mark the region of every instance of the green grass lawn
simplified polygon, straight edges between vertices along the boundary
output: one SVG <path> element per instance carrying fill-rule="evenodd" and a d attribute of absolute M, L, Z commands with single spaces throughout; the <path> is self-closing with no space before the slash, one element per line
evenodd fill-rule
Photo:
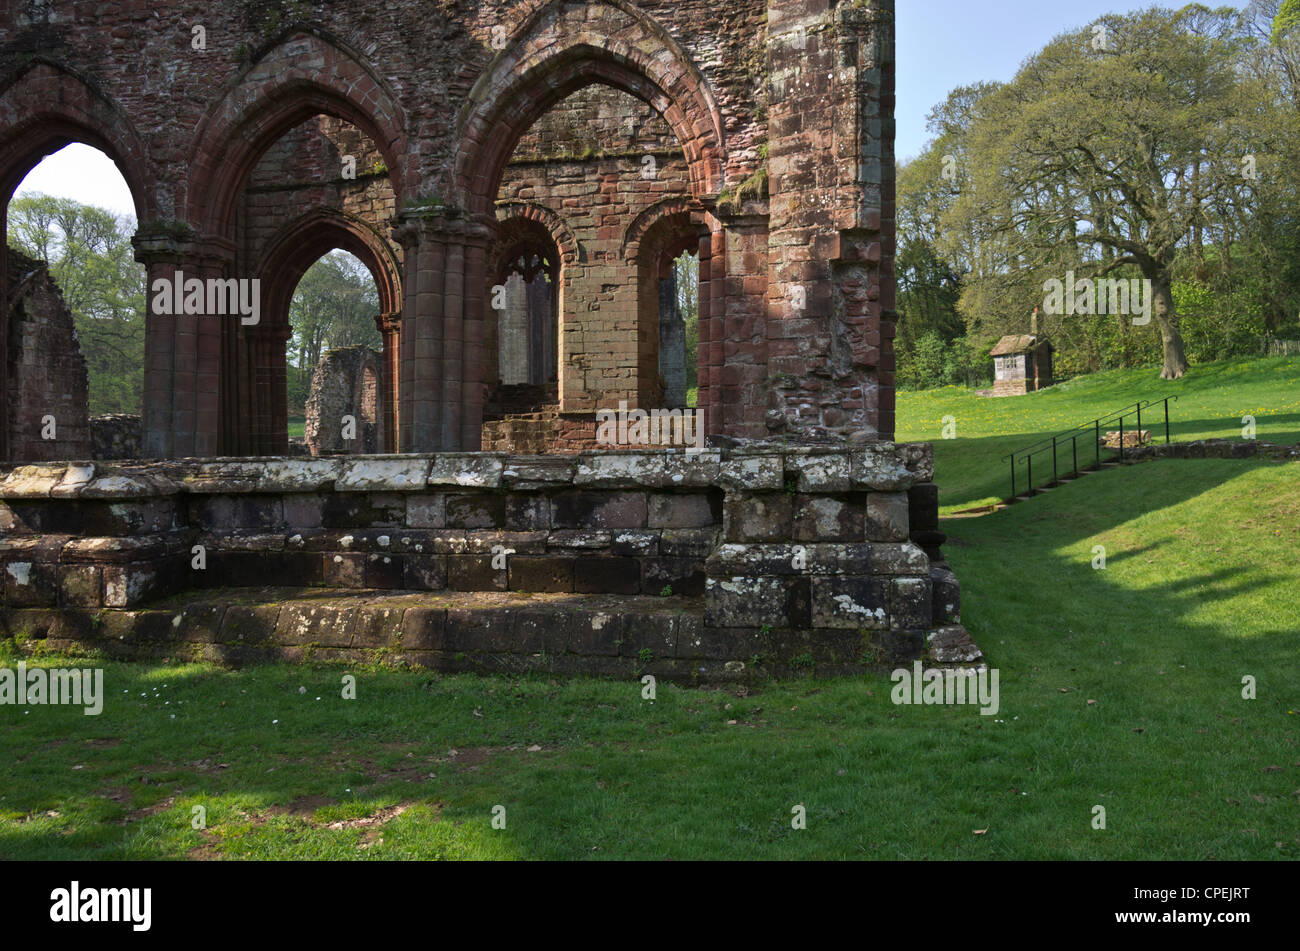
<path fill-rule="evenodd" d="M 1003 457 L 1043 438 L 1112 413 L 1138 401 L 1177 395 L 1179 401 L 1170 403 L 1171 435 L 1177 441 L 1210 438 L 1241 438 L 1243 416 L 1255 416 L 1258 439 L 1289 445 L 1300 442 L 1300 357 L 1241 359 L 1195 366 L 1179 381 L 1163 381 L 1155 368 L 1111 371 L 1085 376 L 1028 396 L 997 399 L 978 397 L 972 389 L 953 387 L 916 392 L 900 392 L 897 397 L 897 440 L 934 443 L 942 509 L 945 513 L 998 501 L 1010 495 L 1010 470 Z M 1143 427 L 1163 442 L 1163 408 L 1154 417 L 1143 419 Z M 1079 440 L 1080 466 L 1094 459 L 1091 441 Z M 942 439 L 944 419 L 950 415 L 956 423 L 956 439 Z M 1035 458 L 1036 475 L 1051 470 L 1050 454 Z M 1060 466 L 1068 466 L 1069 447 L 1061 449 Z M 1124 425 L 1132 429 L 1135 420 L 1129 416 Z"/>
<path fill-rule="evenodd" d="M 993 717 L 968 707 L 894 706 L 888 677 L 767 683 L 746 694 L 660 685 L 654 703 L 642 699 L 640 682 L 437 675 L 426 671 L 281 666 L 229 671 L 207 666 L 105 664 L 108 704 L 98 718 L 68 708 L 0 706 L 0 746 L 8 754 L 0 798 L 0 858 L 239 858 L 1295 859 L 1300 858 L 1300 558 L 1300 465 L 1222 460 L 1170 460 L 1102 472 L 987 517 L 945 520 L 950 558 L 963 584 L 964 620 L 1000 675 L 1000 711 Z M 939 483 L 962 467 L 960 448 L 981 457 L 1010 429 L 1036 436 L 1044 419 L 1086 417 L 1128 397 L 1102 382 L 1074 407 L 1060 394 L 976 403 L 953 392 L 921 395 L 937 409 L 946 398 L 971 428 L 939 456 Z M 1201 432 L 1230 434 L 1232 414 L 1256 410 L 1265 438 L 1283 438 L 1297 428 L 1266 430 L 1265 419 L 1294 414 L 1295 389 L 1247 381 L 1245 392 L 1186 389 Z M 1294 361 L 1259 361 L 1266 381 L 1296 371 Z M 1233 366 L 1196 369 L 1229 388 Z M 341 677 L 356 674 L 357 700 L 341 699 Z M 1057 402 L 1038 419 L 1017 417 L 1050 397 Z M 1242 677 L 1256 677 L 1258 699 L 1242 699 Z M 790 827 L 795 805 L 807 807 L 807 829 Z M 1106 809 L 1106 830 L 1092 828 L 1095 806 Z M 206 829 L 193 829 L 196 805 L 206 808 Z M 963 493 L 980 494 L 973 463 Z M 506 828 L 492 828 L 495 806 L 505 807 Z M 1105 547 L 1106 569 L 1093 569 L 1096 545 Z"/>
<path fill-rule="evenodd" d="M 288 434 L 289 438 L 302 438 L 305 434 L 305 417 L 290 417 L 288 420 Z"/>

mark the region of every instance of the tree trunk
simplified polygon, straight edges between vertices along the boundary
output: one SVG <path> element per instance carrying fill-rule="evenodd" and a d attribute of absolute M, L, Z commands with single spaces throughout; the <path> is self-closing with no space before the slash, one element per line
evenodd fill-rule
<path fill-rule="evenodd" d="M 1176 315 L 1172 296 L 1170 280 L 1166 275 L 1152 281 L 1152 312 L 1161 335 L 1164 358 L 1161 379 L 1180 379 L 1188 370 L 1183 341 L 1175 323 Z"/>

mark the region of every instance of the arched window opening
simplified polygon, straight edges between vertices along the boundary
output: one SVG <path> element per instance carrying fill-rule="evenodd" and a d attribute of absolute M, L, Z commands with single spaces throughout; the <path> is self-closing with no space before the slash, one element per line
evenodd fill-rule
<path fill-rule="evenodd" d="M 536 386 L 556 383 L 558 370 L 556 331 L 557 324 L 555 266 L 546 250 L 534 250 L 519 255 L 507 262 L 504 307 L 499 310 L 499 358 L 500 381 L 503 386 L 526 384 Z"/>
<path fill-rule="evenodd" d="M 637 238 L 634 256 L 637 266 L 639 324 L 642 329 L 639 360 L 643 405 L 673 409 L 695 408 L 698 404 L 699 271 L 699 253 L 702 225 L 693 222 L 690 212 L 673 211 L 654 219 Z"/>
<path fill-rule="evenodd" d="M 327 253 L 308 268 L 297 285 L 290 304 L 287 387 L 288 439 L 301 441 L 312 455 L 340 453 L 372 453 L 384 451 L 385 425 L 382 396 L 383 381 L 382 340 L 375 316 L 380 312 L 378 288 L 368 268 L 353 254 L 337 249 Z M 257 368 L 256 386 L 272 386 L 277 368 L 270 358 Z M 256 421 L 259 427 L 273 425 L 269 418 Z"/>
<path fill-rule="evenodd" d="M 103 151 L 75 142 L 42 158 L 21 181 L 6 205 L 6 312 L 3 353 L 5 457 L 16 460 L 127 458 L 141 456 L 146 294 L 146 269 L 136 262 L 131 240 L 137 228 L 131 191 L 116 164 Z"/>
<path fill-rule="evenodd" d="M 698 383 L 698 329 L 699 273 L 698 250 L 687 249 L 675 258 L 667 260 L 659 286 L 659 372 L 663 382 L 665 408 L 693 408 L 697 405 Z"/>
<path fill-rule="evenodd" d="M 260 325 L 238 329 L 227 347 L 238 367 L 226 396 L 226 438 L 239 454 L 276 455 L 288 452 L 382 452 L 394 449 L 400 300 L 401 248 L 387 237 L 387 224 L 396 210 L 395 192 L 381 150 L 365 132 L 343 119 L 321 113 L 297 124 L 267 144 L 248 174 L 242 189 L 239 241 L 245 260 L 258 263 L 264 316 Z M 309 409 L 314 376 L 328 353 L 352 348 L 382 351 L 375 366 L 381 419 L 367 429 L 359 410 L 362 374 L 372 360 L 363 353 L 330 358 L 331 395 L 314 420 Z"/>
<path fill-rule="evenodd" d="M 560 313 L 562 305 L 562 270 L 559 250 L 545 225 L 531 217 L 519 216 L 499 220 L 497 239 L 490 251 L 487 294 L 488 312 L 485 339 L 486 374 L 488 398 L 485 410 L 485 420 L 540 413 L 558 403 Z"/>

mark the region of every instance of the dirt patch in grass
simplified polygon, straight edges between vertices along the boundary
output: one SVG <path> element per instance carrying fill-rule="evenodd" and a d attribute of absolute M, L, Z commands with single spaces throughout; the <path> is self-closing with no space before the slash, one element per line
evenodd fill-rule
<path fill-rule="evenodd" d="M 223 856 L 218 846 L 216 837 L 206 830 L 202 830 L 203 841 L 198 845 L 188 850 L 187 857 L 192 860 L 201 861 L 214 861 L 221 860 Z"/>
<path fill-rule="evenodd" d="M 381 809 L 372 815 L 353 819 L 339 820 L 327 824 L 326 828 L 335 831 L 357 828 L 366 828 L 381 826 L 407 811 L 411 804 L 402 803 Z"/>
<path fill-rule="evenodd" d="M 456 768 L 464 770 L 475 770 L 489 759 L 495 751 L 489 747 L 473 747 L 469 748 L 456 748 L 448 751 L 448 759 Z"/>
<path fill-rule="evenodd" d="M 409 783 L 425 781 L 436 778 L 436 773 L 428 762 L 421 762 L 408 765 L 404 764 L 377 771 L 366 771 L 367 779 L 374 784 L 395 781 L 400 781 Z"/>
<path fill-rule="evenodd" d="M 101 797 L 117 803 L 130 803 L 134 797 L 134 792 L 131 787 L 123 786 L 110 786 L 100 790 L 95 794 Z"/>
<path fill-rule="evenodd" d="M 171 796 L 154 803 L 131 811 L 118 823 L 124 825 L 128 823 L 139 821 L 169 809 L 174 803 L 176 797 Z"/>
<path fill-rule="evenodd" d="M 287 805 L 275 805 L 270 807 L 266 810 L 269 815 L 286 815 L 310 820 L 320 808 L 334 804 L 336 800 L 323 796 L 304 796 L 294 800 Z"/>
<path fill-rule="evenodd" d="M 201 772 L 214 772 L 228 768 L 228 764 L 205 758 L 201 760 L 188 762 L 184 765 Z"/>

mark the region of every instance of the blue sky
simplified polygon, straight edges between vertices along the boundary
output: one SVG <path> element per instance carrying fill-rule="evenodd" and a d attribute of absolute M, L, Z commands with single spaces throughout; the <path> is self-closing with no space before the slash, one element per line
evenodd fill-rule
<path fill-rule="evenodd" d="M 924 118 L 955 87 L 983 80 L 1009 80 L 1023 61 L 1061 32 L 1091 23 L 1102 14 L 1143 9 L 1152 3 L 1126 3 L 1122 0 L 1075 0 L 1065 5 L 1052 0 L 897 0 L 897 155 L 901 161 L 917 156 L 928 139 Z M 40 191 L 110 208 L 123 215 L 134 212 L 130 196 L 115 167 L 100 153 L 85 146 L 74 145 L 45 160 L 20 186 L 19 193 Z M 1165 6 L 1181 7 L 1181 0 L 1172 0 Z M 1231 4 L 1242 8 L 1246 0 L 1238 0 Z"/>
<path fill-rule="evenodd" d="M 919 155 L 929 137 L 924 118 L 954 88 L 981 80 L 1008 81 L 1014 76 L 1022 62 L 1059 34 L 1090 24 L 1103 14 L 1128 12 L 1159 6 L 1181 9 L 1183 1 L 1126 3 L 1122 0 L 1072 0 L 1068 3 L 1045 0 L 897 0 L 897 155 L 901 162 Z M 1203 0 L 1207 6 L 1246 6 L 1245 0 Z"/>

